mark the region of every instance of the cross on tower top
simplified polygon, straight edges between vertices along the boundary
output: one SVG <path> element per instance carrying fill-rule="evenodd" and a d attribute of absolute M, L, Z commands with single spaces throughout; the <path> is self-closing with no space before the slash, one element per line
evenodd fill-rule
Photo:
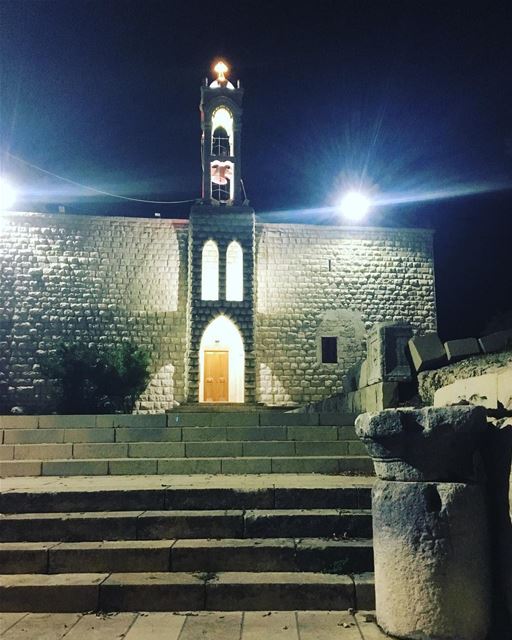
<path fill-rule="evenodd" d="M 230 70 L 223 60 L 219 60 L 214 67 L 214 70 L 217 74 L 217 81 L 222 85 L 227 83 L 225 75 Z"/>
<path fill-rule="evenodd" d="M 218 60 L 213 67 L 213 71 L 217 74 L 217 78 L 210 83 L 209 87 L 215 89 L 226 88 L 231 90 L 235 88 L 233 84 L 227 79 L 226 74 L 228 74 L 230 70 L 229 67 L 224 60 Z"/>

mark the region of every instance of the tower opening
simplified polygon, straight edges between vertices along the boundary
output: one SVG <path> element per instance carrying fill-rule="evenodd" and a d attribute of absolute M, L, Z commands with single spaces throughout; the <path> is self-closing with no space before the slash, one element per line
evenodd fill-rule
<path fill-rule="evenodd" d="M 244 403 L 245 356 L 242 336 L 234 323 L 225 316 L 221 315 L 215 319 L 206 327 L 201 340 L 199 358 L 200 381 L 199 388 L 199 402 L 221 402 Z"/>
<path fill-rule="evenodd" d="M 233 139 L 234 131 L 234 124 L 233 115 L 227 107 L 223 106 L 219 106 L 213 112 L 211 118 L 211 162 L 210 166 L 211 184 L 211 197 L 216 201 L 223 204 L 233 201 L 234 195 L 234 167 L 233 163 L 234 149 Z"/>
<path fill-rule="evenodd" d="M 234 192 L 232 179 L 233 177 L 233 163 L 229 161 L 225 161 L 214 160 L 211 164 L 211 194 L 213 199 L 221 203 L 225 203 L 233 199 Z"/>
<path fill-rule="evenodd" d="M 216 156 L 230 156 L 230 143 L 228 134 L 226 130 L 222 127 L 218 127 L 213 131 L 212 144 L 212 154 Z"/>
<path fill-rule="evenodd" d="M 226 107 L 222 106 L 215 109 L 212 115 L 212 154 L 215 155 L 233 156 L 233 116 L 229 110 Z M 218 153 L 216 145 L 221 142 L 222 144 L 222 153 Z"/>

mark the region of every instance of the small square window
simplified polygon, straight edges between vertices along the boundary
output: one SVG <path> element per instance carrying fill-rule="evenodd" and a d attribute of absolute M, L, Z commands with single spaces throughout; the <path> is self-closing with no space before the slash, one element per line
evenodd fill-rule
<path fill-rule="evenodd" d="M 321 337 L 322 359 L 322 363 L 338 363 L 337 352 L 337 337 Z"/>

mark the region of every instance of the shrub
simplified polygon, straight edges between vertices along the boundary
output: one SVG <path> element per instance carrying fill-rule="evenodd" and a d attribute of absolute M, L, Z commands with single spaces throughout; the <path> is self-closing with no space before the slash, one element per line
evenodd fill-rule
<path fill-rule="evenodd" d="M 56 381 L 58 386 L 58 412 L 63 413 L 102 413 L 131 412 L 137 398 L 147 385 L 149 378 L 148 366 L 150 358 L 146 352 L 126 342 L 114 345 L 101 350 L 79 342 L 69 344 L 61 341 L 52 355 L 46 357 L 41 363 L 41 370 L 45 376 Z"/>

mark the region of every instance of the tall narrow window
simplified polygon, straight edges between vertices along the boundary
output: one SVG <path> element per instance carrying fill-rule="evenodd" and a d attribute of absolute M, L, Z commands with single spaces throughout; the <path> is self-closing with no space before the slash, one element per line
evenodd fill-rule
<path fill-rule="evenodd" d="M 210 240 L 204 244 L 202 252 L 202 268 L 201 291 L 201 296 L 202 300 L 218 300 L 219 296 L 219 254 L 217 246 L 214 241 Z"/>
<path fill-rule="evenodd" d="M 226 299 L 233 301 L 243 301 L 243 251 L 241 246 L 237 241 L 232 241 L 228 247 L 226 255 Z"/>
<path fill-rule="evenodd" d="M 213 155 L 224 156 L 233 156 L 233 117 L 230 111 L 226 108 L 222 106 L 214 110 L 212 117 L 212 151 Z"/>

